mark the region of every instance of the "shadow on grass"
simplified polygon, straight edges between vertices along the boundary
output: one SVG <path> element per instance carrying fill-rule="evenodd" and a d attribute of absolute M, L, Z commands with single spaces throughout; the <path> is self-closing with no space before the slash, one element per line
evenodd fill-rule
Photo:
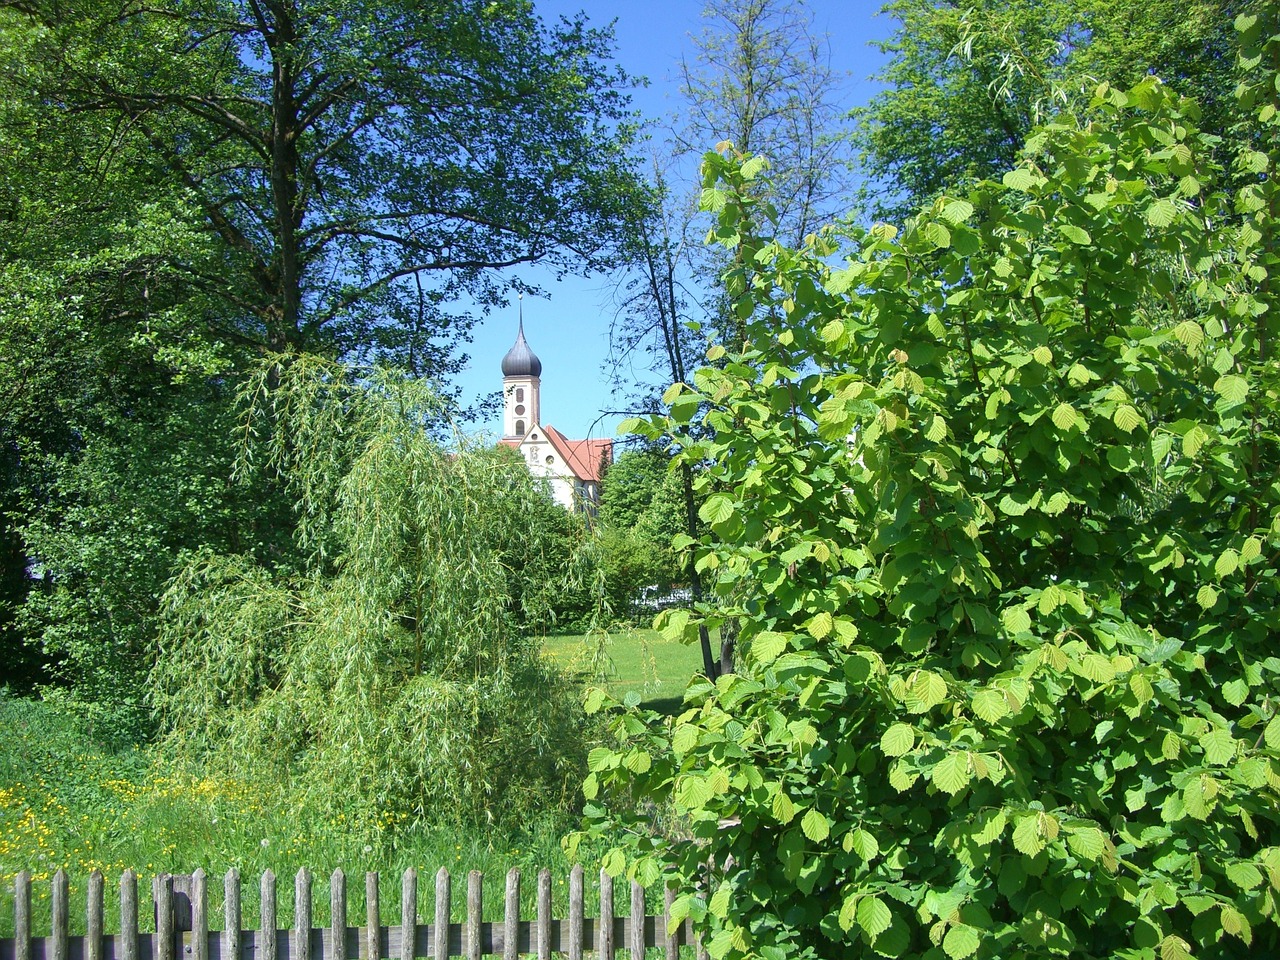
<path fill-rule="evenodd" d="M 680 713 L 684 705 L 683 696 L 676 696 L 641 700 L 641 707 L 666 716 L 674 716 Z"/>

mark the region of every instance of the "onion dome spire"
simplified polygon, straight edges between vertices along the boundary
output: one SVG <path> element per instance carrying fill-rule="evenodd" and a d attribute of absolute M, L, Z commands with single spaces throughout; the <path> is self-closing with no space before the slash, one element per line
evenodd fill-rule
<path fill-rule="evenodd" d="M 521 295 L 518 333 L 516 341 L 504 357 L 501 364 L 503 377 L 540 377 L 542 369 L 541 362 L 528 345 L 523 332 L 522 301 Z"/>

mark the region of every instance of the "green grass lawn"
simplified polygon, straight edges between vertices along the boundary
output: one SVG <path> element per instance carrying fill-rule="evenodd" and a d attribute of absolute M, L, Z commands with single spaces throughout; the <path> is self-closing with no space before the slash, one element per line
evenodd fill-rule
<path fill-rule="evenodd" d="M 669 711 L 678 708 L 685 687 L 691 678 L 702 670 L 702 659 L 699 647 L 666 640 L 656 631 L 644 627 L 612 631 L 602 645 L 598 637 L 580 634 L 545 637 L 543 648 L 547 656 L 561 668 L 590 676 L 600 673 L 598 651 L 603 653 L 607 690 L 620 699 L 630 691 L 636 692 L 648 708 Z"/>

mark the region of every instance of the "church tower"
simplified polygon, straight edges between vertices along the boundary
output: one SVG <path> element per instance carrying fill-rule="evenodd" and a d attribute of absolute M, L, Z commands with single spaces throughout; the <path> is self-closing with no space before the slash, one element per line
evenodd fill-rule
<path fill-rule="evenodd" d="M 502 360 L 504 407 L 504 439 L 521 440 L 540 422 L 540 406 L 539 402 L 541 362 L 530 348 L 524 336 L 521 305 L 518 333 L 515 343 Z"/>

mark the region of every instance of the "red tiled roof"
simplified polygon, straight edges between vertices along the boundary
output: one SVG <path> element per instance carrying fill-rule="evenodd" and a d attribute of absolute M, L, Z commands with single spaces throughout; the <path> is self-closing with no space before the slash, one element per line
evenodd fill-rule
<path fill-rule="evenodd" d="M 612 461 L 612 439 L 569 440 L 551 426 L 543 425 L 542 429 L 553 446 L 574 472 L 575 476 L 582 480 L 600 482 L 603 467 Z"/>

